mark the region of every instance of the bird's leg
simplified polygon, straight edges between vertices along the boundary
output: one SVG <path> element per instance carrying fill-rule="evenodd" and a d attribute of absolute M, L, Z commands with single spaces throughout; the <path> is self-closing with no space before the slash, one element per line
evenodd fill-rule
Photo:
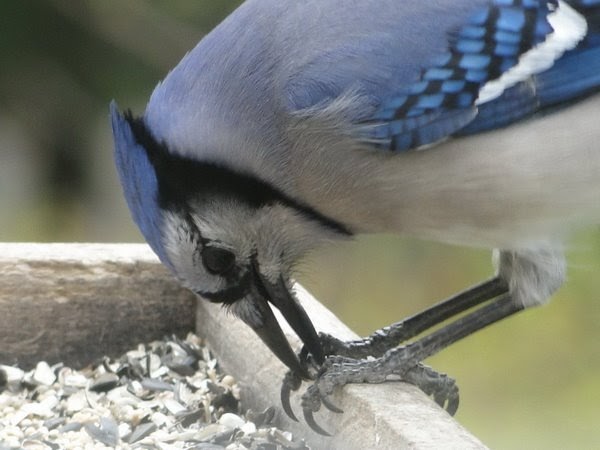
<path fill-rule="evenodd" d="M 325 355 L 336 355 L 345 356 L 355 359 L 359 359 L 382 356 L 385 352 L 414 337 L 436 325 L 465 311 L 507 292 L 509 285 L 501 278 L 496 276 L 457 294 L 423 311 L 396 323 L 378 330 L 366 338 L 349 341 L 342 341 L 326 333 L 321 333 L 320 336 Z"/>
<path fill-rule="evenodd" d="M 420 339 L 406 345 L 390 349 L 378 358 L 351 361 L 347 358 L 342 358 L 340 363 L 335 356 L 328 358 L 315 382 L 302 397 L 302 404 L 305 418 L 309 424 L 314 424 L 313 412 L 318 411 L 323 400 L 332 394 L 335 387 L 351 383 L 377 383 L 385 381 L 393 374 L 433 395 L 438 403 L 448 403 L 447 409 L 452 412 L 458 404 L 458 393 L 454 390 L 453 381 L 442 374 L 437 374 L 419 363 L 455 342 L 493 323 L 524 309 L 522 305 L 514 301 L 510 294 L 504 294 L 491 302 Z M 325 430 L 314 428 L 319 432 Z"/>
<path fill-rule="evenodd" d="M 359 358 L 333 355 L 328 356 L 319 370 L 313 384 L 302 397 L 304 415 L 308 423 L 317 431 L 324 431 L 315 424 L 313 414 L 322 404 L 331 409 L 328 397 L 336 387 L 349 383 L 380 383 L 392 377 L 412 383 L 433 396 L 436 401 L 452 413 L 458 403 L 458 393 L 453 380 L 442 374 L 438 374 L 422 365 L 423 360 L 459 340 L 485 327 L 526 308 L 544 303 L 560 286 L 564 280 L 566 267 L 562 249 L 549 245 L 515 251 L 500 251 L 495 255 L 498 276 L 391 327 L 384 335 L 385 345 L 369 344 L 357 344 Z M 421 337 L 416 335 L 451 317 L 453 321 Z M 372 345 L 369 350 L 379 354 L 369 359 L 363 358 L 362 347 Z M 404 339 L 415 338 L 410 343 L 394 348 L 394 339 Z M 308 364 L 313 358 L 303 349 L 304 364 Z M 326 353 L 336 351 L 335 347 L 331 346 Z M 457 318 L 453 317 L 461 312 L 465 314 Z M 342 344 L 340 354 L 345 350 Z"/>
<path fill-rule="evenodd" d="M 453 296 L 415 315 L 377 331 L 370 336 L 362 339 L 345 342 L 325 333 L 320 334 L 324 354 L 329 356 L 320 372 L 326 372 L 328 366 L 335 364 L 343 364 L 347 367 L 354 366 L 367 357 L 379 358 L 389 350 L 442 322 L 508 291 L 507 283 L 501 277 L 494 277 Z M 433 395 L 442 406 L 447 398 L 449 410 L 453 409 L 451 404 L 458 404 L 458 390 L 455 386 L 453 380 L 444 374 L 439 374 L 420 363 L 413 371 L 406 374 L 405 380 L 418 385 L 427 393 Z M 290 393 L 299 389 L 302 381 L 298 374 L 288 371 L 282 384 L 281 397 L 283 408 L 290 418 L 297 420 L 290 405 Z M 300 361 L 317 377 L 315 365 L 304 347 L 299 356 Z M 318 401 L 334 412 L 341 411 L 327 400 L 325 396 Z M 341 377 L 337 385 L 347 384 Z M 313 428 L 322 431 L 315 423 Z M 419 378 L 424 380 L 420 383 L 416 382 Z M 438 380 L 436 389 L 434 380 Z M 418 375 L 427 373 L 426 377 Z"/>

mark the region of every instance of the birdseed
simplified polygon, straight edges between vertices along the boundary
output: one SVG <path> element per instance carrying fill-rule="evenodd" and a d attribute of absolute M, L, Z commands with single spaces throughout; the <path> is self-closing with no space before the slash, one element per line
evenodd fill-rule
<path fill-rule="evenodd" d="M 190 333 L 184 341 L 175 337 L 140 345 L 115 360 L 106 357 L 80 370 L 75 370 L 60 363 L 50 366 L 45 362 L 39 362 L 33 370 L 27 372 L 17 367 L 0 365 L 0 450 L 25 449 L 31 450 L 94 449 L 224 450 L 310 450 L 302 439 L 294 438 L 290 432 L 279 430 L 272 425 L 275 411 L 272 407 L 261 412 L 241 411 L 239 386 L 232 375 L 222 373 L 215 358 L 199 337 Z"/>

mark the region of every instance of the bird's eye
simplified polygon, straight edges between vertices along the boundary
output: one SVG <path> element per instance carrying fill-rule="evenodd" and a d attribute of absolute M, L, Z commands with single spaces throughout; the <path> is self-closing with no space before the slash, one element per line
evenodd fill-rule
<path fill-rule="evenodd" d="M 232 268 L 235 263 L 235 255 L 229 251 L 221 248 L 206 246 L 202 252 L 202 260 L 207 271 L 214 275 L 219 275 L 223 274 Z"/>

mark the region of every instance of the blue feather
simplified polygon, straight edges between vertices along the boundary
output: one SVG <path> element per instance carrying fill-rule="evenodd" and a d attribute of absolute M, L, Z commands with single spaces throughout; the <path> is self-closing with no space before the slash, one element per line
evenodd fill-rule
<path fill-rule="evenodd" d="M 600 90 L 600 33 L 596 32 L 600 24 L 600 0 L 568 1 L 582 12 L 588 21 L 589 34 L 580 42 L 576 48 L 565 53 L 550 69 L 538 74 L 506 91 L 499 97 L 490 102 L 480 105 L 478 114 L 472 123 L 456 133 L 460 135 L 473 134 L 505 126 L 535 114 L 543 113 L 545 109 L 558 107 L 563 104 L 567 105 L 572 101 L 580 97 Z"/>
<path fill-rule="evenodd" d="M 162 214 L 159 208 L 158 199 L 158 183 L 155 172 L 144 148 L 137 143 L 127 120 L 119 113 L 117 104 L 113 101 L 110 105 L 110 110 L 115 147 L 114 157 L 117 169 L 126 200 L 133 218 L 149 245 L 167 267 L 172 267 L 165 250 L 162 240 Z"/>
<path fill-rule="evenodd" d="M 549 70 L 537 76 L 535 82 L 539 99 L 542 106 L 549 106 L 572 99 L 598 89 L 600 86 L 600 46 L 596 47 L 578 49 L 568 53 L 562 58 Z"/>
<path fill-rule="evenodd" d="M 585 53 L 582 46 L 557 62 L 553 68 L 526 81 L 540 90 L 535 96 L 522 86 L 508 89 L 497 99 L 476 106 L 481 88 L 517 65 L 521 56 L 545 40 L 552 31 L 547 17 L 559 6 L 557 0 L 437 0 L 433 2 L 418 0 L 378 0 L 376 9 L 371 1 L 353 2 L 348 6 L 347 0 L 305 0 L 298 2 L 271 0 L 247 0 L 233 15 L 210 33 L 183 62 L 164 89 L 158 89 L 151 102 L 169 111 L 168 115 L 155 113 L 159 108 L 149 108 L 148 124 L 157 136 L 176 142 L 175 148 L 194 149 L 192 137 L 176 132 L 176 123 L 187 123 L 193 120 L 186 112 L 201 100 L 211 117 L 220 119 L 223 130 L 233 129 L 246 139 L 250 135 L 257 140 L 269 135 L 270 125 L 283 113 L 312 115 L 349 93 L 355 102 L 343 118 L 353 123 L 356 137 L 380 148 L 397 151 L 428 145 L 455 134 L 504 126 L 535 113 L 549 103 L 565 101 L 595 88 L 598 84 L 593 67 L 599 45 L 593 38 L 598 27 L 599 0 L 569 0 L 588 19 L 591 31 Z M 194 123 L 194 137 L 216 151 L 222 143 L 208 123 Z M 260 105 L 260 114 L 247 110 L 246 104 Z M 252 86 L 234 95 L 230 86 Z M 579 64 L 588 59 L 589 70 Z M 240 124 L 250 124 L 249 129 L 240 130 Z"/>
<path fill-rule="evenodd" d="M 382 98 L 379 107 L 366 122 L 380 122 L 393 121 L 394 126 L 383 128 L 391 134 L 385 137 L 382 128 L 373 128 L 367 139 L 379 139 L 392 150 L 404 150 L 432 143 L 457 132 L 468 123 L 466 117 L 473 119 L 475 115 L 471 113 L 481 87 L 516 65 L 519 57 L 543 40 L 553 31 L 547 19 L 556 2 L 530 1 L 493 0 L 484 7 L 477 6 L 463 19 L 463 23 L 454 29 L 448 28 L 446 32 L 447 40 L 445 46 L 439 49 L 440 53 L 437 64 L 424 59 L 420 79 L 405 87 L 398 86 L 396 94 L 391 86 L 390 92 Z M 506 114 L 506 119 L 493 117 L 493 124 L 508 123 L 508 116 L 515 118 L 520 116 L 498 107 Z M 408 121 L 420 116 L 428 118 L 420 128 L 410 125 Z M 515 104 L 517 99 L 511 99 L 508 103 Z M 492 117 L 483 122 L 490 124 Z M 402 120 L 408 122 L 403 127 Z"/>

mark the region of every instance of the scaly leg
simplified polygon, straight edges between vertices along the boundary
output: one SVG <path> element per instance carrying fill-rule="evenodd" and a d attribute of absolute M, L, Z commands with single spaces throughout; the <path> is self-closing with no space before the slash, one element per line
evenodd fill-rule
<path fill-rule="evenodd" d="M 458 405 L 458 394 L 454 390 L 453 380 L 442 374 L 438 374 L 419 363 L 424 359 L 435 354 L 439 351 L 457 341 L 491 324 L 522 310 L 523 306 L 515 303 L 509 294 L 505 294 L 490 303 L 436 331 L 407 345 L 393 348 L 384 353 L 382 357 L 372 360 L 353 360 L 334 356 L 327 359 L 321 370 L 320 374 L 302 397 L 302 406 L 306 421 L 316 432 L 327 433 L 314 422 L 313 415 L 333 392 L 335 387 L 351 383 L 382 383 L 391 375 L 395 375 L 419 387 L 427 393 L 433 394 L 436 401 L 444 403 L 448 401 L 448 411 L 453 413 Z"/>
<path fill-rule="evenodd" d="M 494 277 L 453 296 L 415 315 L 377 331 L 370 336 L 363 339 L 344 342 L 326 333 L 320 334 L 325 355 L 343 356 L 355 361 L 369 357 L 379 357 L 389 350 L 442 322 L 455 316 L 469 309 L 507 292 L 508 287 L 504 280 L 499 277 Z M 284 411 L 292 420 L 297 420 L 290 405 L 290 393 L 299 389 L 302 381 L 300 377 L 292 372 L 287 372 L 283 382 L 281 392 L 281 400 Z M 452 395 L 447 395 L 449 380 L 453 380 L 444 374 L 439 374 L 440 387 L 437 391 L 431 388 L 422 389 L 433 396 L 442 407 L 445 402 L 458 404 L 458 390 L 452 391 Z M 433 370 L 421 364 L 416 370 L 420 373 L 426 370 L 428 374 L 428 379 L 434 380 Z M 342 411 L 323 397 L 322 402 L 326 407 L 335 412 Z M 303 349 L 300 355 L 300 360 L 310 366 L 310 358 Z M 456 401 L 449 399 L 456 394 Z M 432 380 L 427 385 L 432 386 Z"/>
<path fill-rule="evenodd" d="M 392 348 L 447 320 L 467 310 L 508 292 L 508 284 L 499 277 L 494 277 L 457 294 L 429 308 L 403 320 L 378 330 L 366 338 L 350 341 L 342 341 L 328 334 L 320 333 L 325 355 L 338 355 L 356 359 L 362 359 L 368 357 L 379 357 Z"/>
<path fill-rule="evenodd" d="M 526 308 L 544 303 L 564 282 L 566 265 L 561 248 L 550 243 L 514 251 L 501 251 L 496 254 L 497 276 L 423 312 L 374 334 L 367 339 L 347 344 L 324 335 L 326 353 L 330 354 L 323 365 L 317 369 L 311 357 L 303 350 L 300 355 L 302 362 L 313 372 L 315 382 L 302 397 L 304 416 L 311 427 L 319 432 L 325 432 L 314 421 L 313 414 L 322 404 L 334 411 L 340 410 L 327 400 L 335 387 L 350 383 L 379 383 L 394 375 L 421 388 L 449 411 L 454 412 L 458 404 L 458 392 L 453 380 L 424 366 L 421 361 L 470 334 Z M 282 400 L 287 412 L 291 412 L 289 405 L 289 392 L 299 388 L 301 381 L 296 374 L 288 374 L 282 388 Z M 398 347 L 399 342 L 412 338 L 435 325 L 470 309 L 474 310 L 435 331 L 408 344 Z M 374 359 L 363 359 L 371 355 Z"/>

